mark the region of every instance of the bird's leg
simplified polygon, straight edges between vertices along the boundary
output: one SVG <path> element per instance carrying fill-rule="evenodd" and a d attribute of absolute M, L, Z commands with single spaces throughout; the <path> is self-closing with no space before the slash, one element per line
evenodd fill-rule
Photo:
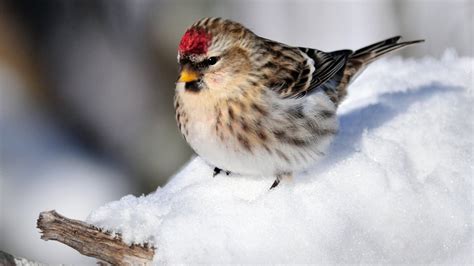
<path fill-rule="evenodd" d="M 271 185 L 270 190 L 278 186 L 280 182 L 280 178 L 281 179 L 279 175 L 277 175 L 275 180 L 273 184 Z"/>
<path fill-rule="evenodd" d="M 223 171 L 224 171 L 227 176 L 231 174 L 231 172 L 226 170 L 223 170 L 219 168 L 218 167 L 214 167 L 213 173 L 213 177 L 217 176 L 219 174 Z"/>
<path fill-rule="evenodd" d="M 213 177 L 217 176 L 220 172 L 221 174 L 222 169 L 218 168 L 219 167 L 214 167 L 213 173 Z"/>
<path fill-rule="evenodd" d="M 292 178 L 292 174 L 290 173 L 281 173 L 283 174 L 278 174 L 277 173 L 276 178 L 273 184 L 271 185 L 270 190 L 278 186 L 280 182 L 283 178 L 285 178 L 289 180 L 293 179 Z"/>

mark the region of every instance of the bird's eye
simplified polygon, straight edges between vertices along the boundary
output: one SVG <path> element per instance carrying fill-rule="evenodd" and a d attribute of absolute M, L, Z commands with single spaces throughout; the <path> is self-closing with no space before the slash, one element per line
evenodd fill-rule
<path fill-rule="evenodd" d="M 220 58 L 215 56 L 211 57 L 206 60 L 208 65 L 213 65 L 217 63 Z"/>

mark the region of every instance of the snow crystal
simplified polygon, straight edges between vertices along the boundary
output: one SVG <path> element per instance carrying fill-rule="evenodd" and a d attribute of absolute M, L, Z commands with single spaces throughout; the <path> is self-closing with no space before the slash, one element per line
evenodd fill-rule
<path fill-rule="evenodd" d="M 88 221 L 102 228 L 122 234 L 127 243 L 150 243 L 156 247 L 154 262 L 181 263 L 436 263 L 472 263 L 473 100 L 472 58 L 459 58 L 452 52 L 447 52 L 441 60 L 430 58 L 418 60 L 395 58 L 374 63 L 350 88 L 348 99 L 339 112 L 340 132 L 330 149 L 326 158 L 307 171 L 297 174 L 292 182 L 283 182 L 274 190 L 268 191 L 274 177 L 218 176 L 212 179 L 212 169 L 199 158 L 194 158 L 164 187 L 149 195 L 137 197 L 130 195 L 101 207 L 89 216 Z"/>

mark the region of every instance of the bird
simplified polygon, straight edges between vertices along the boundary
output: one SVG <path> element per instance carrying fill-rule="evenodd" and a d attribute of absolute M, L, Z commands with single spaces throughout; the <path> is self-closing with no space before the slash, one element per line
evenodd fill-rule
<path fill-rule="evenodd" d="M 295 47 L 259 36 L 238 22 L 216 17 L 199 19 L 187 29 L 179 42 L 177 59 L 179 67 L 179 75 L 175 89 L 174 106 L 178 128 L 184 138 L 194 151 L 214 169 L 213 177 L 222 172 L 253 176 L 272 176 L 276 178 L 269 189 L 276 188 L 283 178 L 291 179 L 293 174 L 306 169 L 324 157 L 330 144 L 338 132 L 337 109 L 347 94 L 347 87 L 368 65 L 388 53 L 425 40 L 400 42 L 401 36 L 397 36 L 375 43 L 354 51 L 348 49 L 326 52 L 313 48 Z"/>

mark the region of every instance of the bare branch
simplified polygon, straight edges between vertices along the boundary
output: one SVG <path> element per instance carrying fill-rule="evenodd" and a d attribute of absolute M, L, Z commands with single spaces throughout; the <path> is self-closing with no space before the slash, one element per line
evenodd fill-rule
<path fill-rule="evenodd" d="M 94 226 L 78 220 L 69 219 L 52 210 L 40 213 L 37 223 L 37 228 L 41 229 L 41 239 L 46 240 L 55 240 L 65 244 L 75 249 L 84 255 L 96 258 L 114 265 L 142 265 L 151 264 L 154 253 L 154 249 L 146 245 L 145 246 L 135 245 L 130 246 L 122 242 L 121 236 L 117 234 L 114 236 L 108 232 L 104 232 Z"/>

